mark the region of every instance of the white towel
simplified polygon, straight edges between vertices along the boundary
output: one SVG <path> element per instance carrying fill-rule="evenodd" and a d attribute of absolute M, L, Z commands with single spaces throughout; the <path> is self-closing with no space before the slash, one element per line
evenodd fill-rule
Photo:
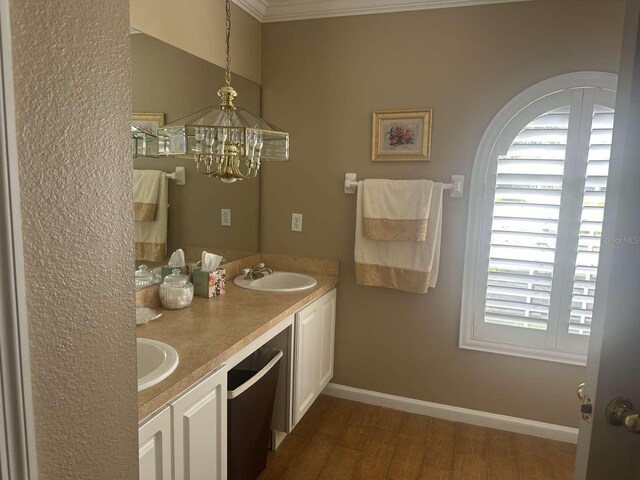
<path fill-rule="evenodd" d="M 387 240 L 392 241 L 403 240 L 422 241 L 426 240 L 433 185 L 432 180 L 393 180 L 375 179 L 363 181 L 363 199 L 364 233 L 365 237 L 374 240 Z"/>
<path fill-rule="evenodd" d="M 163 177 L 159 184 L 156 218 L 152 221 L 135 221 L 135 243 L 136 259 L 141 260 L 157 262 L 162 261 L 166 258 L 167 248 L 168 203 L 168 179 Z"/>
<path fill-rule="evenodd" d="M 391 241 L 371 240 L 364 237 L 363 195 L 362 182 L 359 182 L 357 192 L 357 204 L 355 246 L 354 254 L 356 271 L 356 280 L 358 284 L 363 285 L 391 288 L 417 293 L 426 293 L 428 289 L 436 286 L 438 276 L 441 236 L 442 214 L 442 183 L 433 183 L 429 214 L 429 225 L 425 242 L 407 241 Z"/>
<path fill-rule="evenodd" d="M 134 170 L 133 183 L 134 215 L 136 221 L 153 221 L 156 217 L 156 211 L 158 199 L 158 194 L 163 173 L 162 171 L 154 170 Z"/>

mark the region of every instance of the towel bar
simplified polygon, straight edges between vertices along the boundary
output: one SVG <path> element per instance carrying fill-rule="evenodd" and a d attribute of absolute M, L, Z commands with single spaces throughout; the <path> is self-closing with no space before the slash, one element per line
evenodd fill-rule
<path fill-rule="evenodd" d="M 450 190 L 450 197 L 459 198 L 463 197 L 464 185 L 464 175 L 452 175 L 451 179 L 451 183 L 443 183 L 443 190 Z M 357 180 L 357 175 L 354 173 L 346 173 L 344 183 L 344 193 L 348 194 L 352 194 L 356 193 L 358 183 Z"/>
<path fill-rule="evenodd" d="M 186 178 L 185 167 L 176 167 L 176 169 L 174 172 L 170 173 L 164 172 L 164 176 L 168 178 L 176 181 L 176 185 L 186 185 Z"/>

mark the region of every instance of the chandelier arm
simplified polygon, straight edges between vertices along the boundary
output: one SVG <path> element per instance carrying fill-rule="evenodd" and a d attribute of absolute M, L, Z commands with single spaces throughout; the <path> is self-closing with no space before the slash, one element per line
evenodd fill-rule
<path fill-rule="evenodd" d="M 244 157 L 237 157 L 233 163 L 232 168 L 233 174 L 234 176 L 238 176 L 243 178 L 247 178 L 247 174 L 241 171 L 240 165 L 242 162 L 240 161 L 244 159 Z"/>
<path fill-rule="evenodd" d="M 251 166 L 250 159 L 244 156 L 238 158 L 238 162 L 234 164 L 234 175 L 240 176 L 244 179 L 249 179 L 257 177 L 257 170 L 255 166 Z M 243 163 L 246 167 L 246 171 L 244 173 L 241 166 Z"/>
<path fill-rule="evenodd" d="M 196 162 L 196 168 L 198 173 L 209 176 L 216 175 L 219 171 L 218 163 L 216 162 L 212 162 L 216 164 L 216 168 L 215 170 L 210 170 L 210 165 L 206 165 L 206 171 L 202 171 L 201 168 L 202 162 Z"/>

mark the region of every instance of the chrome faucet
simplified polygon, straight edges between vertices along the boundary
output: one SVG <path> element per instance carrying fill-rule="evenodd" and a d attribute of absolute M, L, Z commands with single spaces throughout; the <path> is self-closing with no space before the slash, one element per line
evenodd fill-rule
<path fill-rule="evenodd" d="M 269 268 L 265 267 L 265 263 L 260 263 L 256 265 L 249 268 L 246 268 L 242 271 L 245 275 L 244 280 L 255 280 L 264 277 L 265 274 L 272 274 L 273 270 Z"/>

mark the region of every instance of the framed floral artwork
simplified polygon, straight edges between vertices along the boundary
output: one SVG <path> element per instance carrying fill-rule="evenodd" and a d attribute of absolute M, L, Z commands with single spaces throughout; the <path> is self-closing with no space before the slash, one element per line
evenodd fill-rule
<path fill-rule="evenodd" d="M 155 135 L 157 134 L 158 128 L 164 126 L 164 113 L 136 113 L 132 113 L 131 122 L 142 129 Z"/>
<path fill-rule="evenodd" d="M 372 128 L 372 161 L 430 161 L 432 110 L 401 110 L 374 112 Z"/>

